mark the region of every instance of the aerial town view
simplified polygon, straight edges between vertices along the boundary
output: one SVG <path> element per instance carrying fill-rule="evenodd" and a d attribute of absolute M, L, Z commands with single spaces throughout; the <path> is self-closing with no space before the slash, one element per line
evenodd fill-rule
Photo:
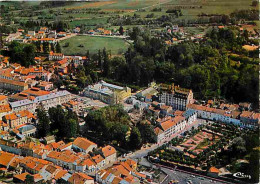
<path fill-rule="evenodd" d="M 248 184 L 259 183 L 259 155 L 260 151 L 259 138 L 260 112 L 259 91 L 259 39 L 260 35 L 259 0 L 116 0 L 36 1 L 29 0 L 13 1 L 0 0 L 0 183 L 50 184 L 54 183 L 77 184 Z"/>

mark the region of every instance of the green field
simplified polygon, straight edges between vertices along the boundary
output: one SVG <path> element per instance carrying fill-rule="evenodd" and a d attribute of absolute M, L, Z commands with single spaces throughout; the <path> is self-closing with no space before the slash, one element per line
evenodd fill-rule
<path fill-rule="evenodd" d="M 214 14 L 229 14 L 236 10 L 246 9 L 253 8 L 251 5 L 252 4 L 252 0 L 176 0 L 162 5 L 161 7 L 164 9 L 169 9 L 179 7 L 185 7 L 182 9 L 184 16 L 181 18 L 187 18 L 196 16 L 201 13 Z M 194 6 L 196 7 L 191 7 Z"/>
<path fill-rule="evenodd" d="M 103 17 L 98 17 L 94 18 L 87 18 L 78 20 L 74 20 L 71 22 L 69 22 L 72 27 L 74 27 L 79 26 L 83 24 L 87 26 L 91 26 L 104 25 L 107 23 L 107 18 Z"/>
<path fill-rule="evenodd" d="M 19 10 L 12 11 L 12 16 L 18 20 L 36 19 L 40 17 L 44 19 L 47 15 L 53 18 L 47 21 L 52 22 L 56 20 L 63 20 L 69 22 L 70 26 L 73 27 L 82 25 L 91 26 L 96 26 L 101 25 L 105 26 L 109 17 L 127 15 L 132 15 L 136 14 L 142 16 L 140 17 L 145 18 L 147 14 L 153 13 L 155 18 L 161 17 L 163 15 L 167 15 L 166 10 L 170 9 L 179 8 L 182 10 L 183 15 L 176 19 L 183 19 L 187 20 L 192 19 L 198 19 L 197 15 L 202 13 L 211 14 L 229 14 L 236 10 L 243 9 L 255 9 L 258 7 L 251 7 L 252 0 L 107 0 L 109 1 L 85 2 L 76 2 L 72 4 L 61 7 L 48 8 L 37 10 L 43 12 L 43 15 L 35 16 L 21 17 L 20 12 L 25 10 L 31 12 L 31 6 L 39 5 L 39 1 L 32 1 L 24 3 L 6 2 L 0 2 L 0 5 L 5 5 L 20 6 Z M 161 7 L 163 11 L 157 12 L 150 11 L 156 7 Z M 95 13 L 83 12 L 87 9 L 96 9 Z M 52 13 L 49 13 L 51 9 Z"/>
<path fill-rule="evenodd" d="M 120 38 L 101 37 L 93 36 L 76 36 L 71 38 L 64 40 L 60 42 L 62 48 L 62 52 L 67 54 L 65 55 L 77 55 L 77 54 L 81 55 L 85 55 L 88 49 L 91 53 L 97 53 L 100 48 L 101 50 L 105 47 L 108 51 L 111 51 L 111 54 L 114 55 L 122 54 L 122 52 L 126 51 L 129 45 L 127 42 Z M 69 43 L 69 47 L 64 47 L 65 43 Z M 80 45 L 82 45 L 85 47 L 80 47 Z"/>

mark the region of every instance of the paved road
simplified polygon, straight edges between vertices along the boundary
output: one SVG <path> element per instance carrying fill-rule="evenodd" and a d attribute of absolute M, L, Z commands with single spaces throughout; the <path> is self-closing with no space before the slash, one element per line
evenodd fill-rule
<path fill-rule="evenodd" d="M 148 167 L 152 167 L 155 168 L 155 167 L 159 168 L 163 171 L 168 175 L 168 177 L 164 182 L 163 180 L 162 184 L 167 184 L 172 180 L 179 181 L 179 184 L 186 184 L 189 180 L 192 181 L 193 184 L 210 184 L 214 183 L 218 184 L 227 183 L 229 182 L 221 181 L 214 181 L 215 178 L 205 178 L 205 176 L 195 174 L 184 171 L 178 170 L 178 167 L 177 169 L 164 167 L 159 167 L 147 161 L 148 160 L 144 158 L 143 157 L 139 163 L 140 164 Z M 205 179 L 203 180 L 199 179 L 199 177 L 203 177 Z"/>
<path fill-rule="evenodd" d="M 84 36 L 99 37 L 105 37 L 114 38 L 118 38 L 125 39 L 129 37 L 130 36 L 118 35 L 97 35 L 93 34 L 95 35 L 87 34 L 78 34 L 78 36 Z"/>

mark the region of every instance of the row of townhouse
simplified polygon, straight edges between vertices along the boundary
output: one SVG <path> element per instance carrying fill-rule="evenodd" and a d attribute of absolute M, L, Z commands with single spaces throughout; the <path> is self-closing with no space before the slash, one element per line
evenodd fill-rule
<path fill-rule="evenodd" d="M 47 71 L 41 66 L 40 66 L 24 67 L 17 63 L 12 63 L 14 64 L 10 64 L 8 67 L 0 69 L 0 77 L 1 79 L 16 80 L 14 79 L 20 76 L 24 76 L 37 77 L 35 76 L 41 77 L 45 80 L 49 80 L 52 74 L 53 73 L 51 73 Z"/>
<path fill-rule="evenodd" d="M 112 163 L 116 162 L 117 158 L 117 154 L 115 148 L 108 145 L 104 147 L 98 148 L 96 144 L 84 138 L 78 137 L 73 142 L 66 144 L 62 141 L 50 143 L 51 144 L 46 145 L 39 143 L 30 142 L 22 141 L 13 141 L 13 138 L 10 137 L 9 139 L 0 139 L 0 146 L 2 150 L 20 155 L 29 156 L 33 158 L 42 159 L 47 160 L 45 161 L 51 162 L 58 166 L 65 168 L 73 172 L 79 172 L 90 173 L 94 171 L 97 171 L 101 169 L 105 166 Z M 95 150 L 99 153 L 93 156 L 90 156 L 89 152 L 93 152 Z"/>
<path fill-rule="evenodd" d="M 48 161 L 28 156 L 25 157 L 6 152 L 0 150 L 0 165 L 3 171 L 8 171 L 14 173 L 13 178 L 13 183 L 26 183 L 26 178 L 27 180 L 28 175 L 32 177 L 34 183 L 47 183 L 52 182 L 56 183 L 57 182 L 73 184 L 75 183 L 94 184 L 94 179 L 86 174 L 80 172 L 72 173 Z"/>
<path fill-rule="evenodd" d="M 214 121 L 219 121 L 227 123 L 231 123 L 242 127 L 254 128 L 259 126 L 260 118 L 260 113 L 258 113 L 247 111 L 242 111 L 242 112 L 234 110 L 234 111 L 229 110 L 225 110 L 221 109 L 213 108 L 206 106 L 198 105 L 194 104 L 190 104 L 186 107 L 189 109 L 194 109 L 197 113 L 199 118 L 206 119 Z"/>
<path fill-rule="evenodd" d="M 1 78 L 0 81 L 0 88 L 3 89 L 9 90 L 12 91 L 17 91 L 19 92 L 25 90 L 29 88 L 28 86 L 30 86 L 27 83 L 19 81 L 6 79 Z"/>
<path fill-rule="evenodd" d="M 13 112 L 16 112 L 24 110 L 28 110 L 32 112 L 36 112 L 35 111 L 38 106 L 41 106 L 47 110 L 52 107 L 57 107 L 55 106 L 60 105 L 68 102 L 72 97 L 71 93 L 65 90 L 64 91 L 60 91 L 44 95 L 35 97 L 33 100 L 26 99 L 13 102 L 10 102 L 10 106 L 11 106 Z"/>
<path fill-rule="evenodd" d="M 190 109 L 192 110 L 188 110 L 182 113 L 182 115 L 177 115 L 173 117 L 169 116 L 166 117 L 162 119 L 157 120 L 157 121 L 159 124 L 159 126 L 154 129 L 155 133 L 157 137 L 157 143 L 163 142 L 168 140 L 172 138 L 173 135 L 183 130 L 197 120 L 197 114 L 194 110 Z"/>

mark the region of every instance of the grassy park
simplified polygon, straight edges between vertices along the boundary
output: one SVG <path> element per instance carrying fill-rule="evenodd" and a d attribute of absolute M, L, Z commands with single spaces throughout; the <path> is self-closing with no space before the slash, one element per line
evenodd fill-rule
<path fill-rule="evenodd" d="M 97 53 L 99 49 L 101 50 L 104 48 L 111 52 L 112 55 L 116 55 L 121 54 L 125 51 L 126 51 L 129 45 L 127 42 L 120 38 L 116 38 L 97 36 L 77 36 L 64 40 L 60 42 L 62 48 L 62 52 L 67 54 L 68 55 L 72 55 L 74 54 L 85 55 L 88 49 L 90 53 Z M 65 47 L 66 43 L 69 43 L 69 47 Z"/>

